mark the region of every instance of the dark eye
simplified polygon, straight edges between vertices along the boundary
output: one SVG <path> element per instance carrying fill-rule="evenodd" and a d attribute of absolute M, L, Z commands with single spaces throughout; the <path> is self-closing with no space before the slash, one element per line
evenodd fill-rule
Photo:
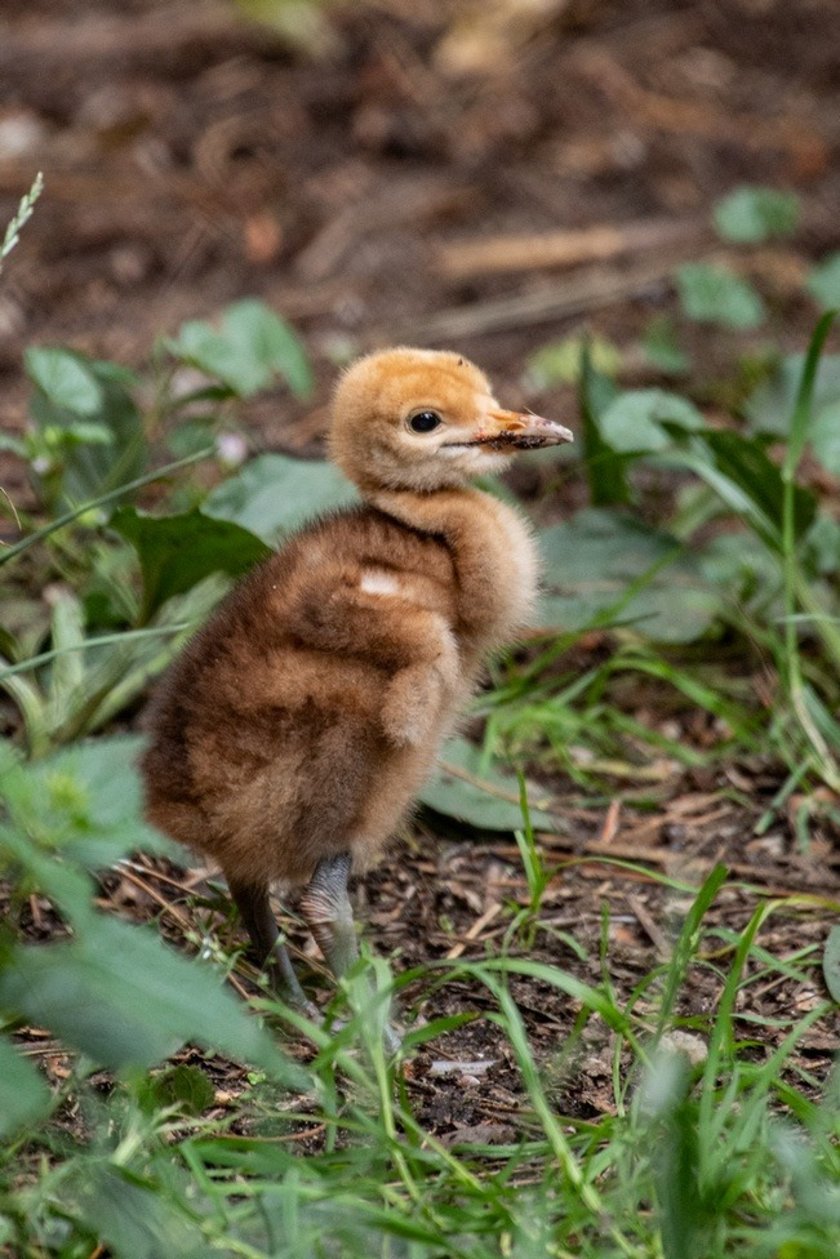
<path fill-rule="evenodd" d="M 432 431 L 442 423 L 441 417 L 436 412 L 429 410 L 424 410 L 411 416 L 409 420 L 409 426 L 414 432 L 421 433 L 427 433 Z"/>

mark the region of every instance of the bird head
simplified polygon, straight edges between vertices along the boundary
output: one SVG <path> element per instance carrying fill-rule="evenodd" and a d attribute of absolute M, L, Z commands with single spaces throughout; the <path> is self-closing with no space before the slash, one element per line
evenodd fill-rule
<path fill-rule="evenodd" d="M 332 458 L 364 493 L 380 490 L 404 490 L 427 491 L 463 485 L 473 477 L 500 472 L 517 452 L 573 440 L 571 432 L 557 423 L 531 414 L 504 410 L 498 405 L 487 378 L 475 365 L 456 353 L 399 347 L 370 354 L 351 365 L 339 381 L 334 398 L 330 445 Z"/>

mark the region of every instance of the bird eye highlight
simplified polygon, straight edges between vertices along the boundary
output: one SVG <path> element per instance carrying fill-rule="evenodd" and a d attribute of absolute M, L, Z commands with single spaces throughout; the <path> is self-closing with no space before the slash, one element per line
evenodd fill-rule
<path fill-rule="evenodd" d="M 441 417 L 437 412 L 426 409 L 409 416 L 408 425 L 411 430 L 417 433 L 427 433 L 432 431 L 442 423 Z"/>

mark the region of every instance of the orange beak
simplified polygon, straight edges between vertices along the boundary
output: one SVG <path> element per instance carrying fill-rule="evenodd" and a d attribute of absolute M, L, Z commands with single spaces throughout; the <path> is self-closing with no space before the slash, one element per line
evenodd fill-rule
<path fill-rule="evenodd" d="M 503 410 L 489 411 L 490 441 L 498 441 L 504 446 L 512 445 L 521 449 L 531 449 L 574 441 L 573 432 L 556 422 L 531 413 L 520 413 Z"/>
<path fill-rule="evenodd" d="M 474 432 L 474 436 L 468 441 L 446 444 L 461 446 L 483 446 L 491 450 L 499 452 L 512 448 L 521 449 L 533 449 L 574 441 L 573 432 L 556 422 L 530 413 L 520 413 L 498 409 L 490 411 Z"/>

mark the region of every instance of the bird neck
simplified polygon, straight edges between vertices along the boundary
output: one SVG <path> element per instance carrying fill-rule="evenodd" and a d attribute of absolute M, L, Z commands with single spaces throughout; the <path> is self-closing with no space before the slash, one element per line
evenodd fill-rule
<path fill-rule="evenodd" d="M 471 487 L 422 492 L 406 490 L 382 490 L 368 496 L 369 503 L 416 531 L 441 537 L 452 555 L 458 583 L 457 602 L 460 634 L 467 646 L 478 652 L 503 644 L 527 625 L 536 599 L 538 582 L 538 557 L 531 530 L 522 515 L 514 508 L 487 493 Z"/>

